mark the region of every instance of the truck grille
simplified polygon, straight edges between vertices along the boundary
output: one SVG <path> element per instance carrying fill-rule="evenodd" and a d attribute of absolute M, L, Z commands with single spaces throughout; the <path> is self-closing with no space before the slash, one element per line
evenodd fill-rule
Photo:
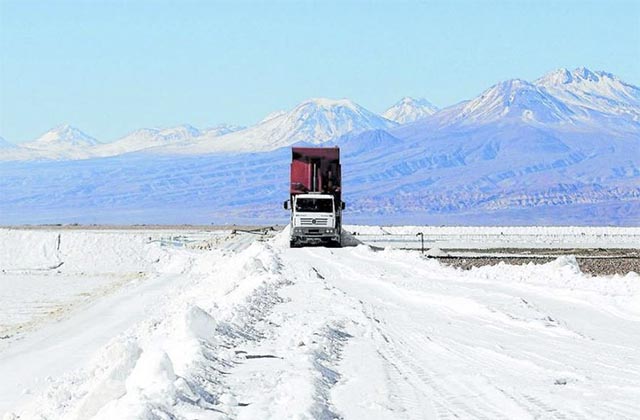
<path fill-rule="evenodd" d="M 327 226 L 328 224 L 328 219 L 326 218 L 300 218 L 300 225 L 303 226 Z"/>

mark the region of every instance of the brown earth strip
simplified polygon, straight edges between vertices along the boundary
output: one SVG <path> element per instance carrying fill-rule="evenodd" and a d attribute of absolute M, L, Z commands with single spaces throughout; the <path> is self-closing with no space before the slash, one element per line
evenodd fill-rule
<path fill-rule="evenodd" d="M 624 275 L 630 272 L 640 273 L 640 258 L 636 256 L 601 258 L 593 258 L 581 256 L 577 258 L 578 265 L 583 273 L 599 276 L 617 274 Z M 548 263 L 556 258 L 554 257 L 544 257 L 542 258 L 530 257 L 438 257 L 436 258 L 444 264 L 461 268 L 467 270 L 473 267 L 478 267 L 490 265 L 496 265 L 502 262 L 509 265 L 540 264 Z"/>

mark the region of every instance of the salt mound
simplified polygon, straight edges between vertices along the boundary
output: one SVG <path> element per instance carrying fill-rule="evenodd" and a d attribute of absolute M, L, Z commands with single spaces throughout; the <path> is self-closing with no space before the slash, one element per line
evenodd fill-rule
<path fill-rule="evenodd" d="M 430 257 L 446 257 L 450 255 L 439 248 L 436 247 L 428 249 L 424 254 Z"/>
<path fill-rule="evenodd" d="M 217 324 L 216 320 L 208 313 L 199 307 L 194 305 L 185 313 L 184 322 L 185 332 L 189 335 L 201 340 L 210 341 L 214 335 Z"/>
<path fill-rule="evenodd" d="M 568 272 L 574 274 L 580 274 L 582 273 L 578 263 L 576 257 L 572 255 L 568 255 L 564 256 L 561 256 L 546 265 L 557 269 L 561 271 Z"/>
<path fill-rule="evenodd" d="M 149 398 L 156 398 L 160 396 L 169 396 L 173 394 L 174 386 L 173 382 L 177 379 L 174 371 L 172 362 L 166 352 L 154 349 L 144 351 L 141 356 L 126 382 L 127 393 L 141 394 Z"/>

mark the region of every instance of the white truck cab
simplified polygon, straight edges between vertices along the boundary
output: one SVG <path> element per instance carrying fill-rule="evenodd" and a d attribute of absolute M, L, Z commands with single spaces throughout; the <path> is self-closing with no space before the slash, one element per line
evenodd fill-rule
<path fill-rule="evenodd" d="M 337 221 L 339 217 L 338 212 L 342 209 L 336 209 L 334 196 L 329 194 L 318 194 L 311 193 L 292 196 L 291 209 L 291 246 L 293 247 L 304 244 L 325 243 L 340 244 L 340 232 L 337 226 Z"/>

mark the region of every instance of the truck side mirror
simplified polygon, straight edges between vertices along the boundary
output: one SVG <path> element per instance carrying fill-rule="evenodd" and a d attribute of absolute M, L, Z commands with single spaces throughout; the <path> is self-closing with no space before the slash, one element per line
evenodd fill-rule
<path fill-rule="evenodd" d="M 345 202 L 341 202 L 341 208 L 343 211 L 346 207 L 346 203 Z"/>
<path fill-rule="evenodd" d="M 288 210 L 288 200 L 286 200 L 283 202 L 283 206 L 285 210 Z"/>

